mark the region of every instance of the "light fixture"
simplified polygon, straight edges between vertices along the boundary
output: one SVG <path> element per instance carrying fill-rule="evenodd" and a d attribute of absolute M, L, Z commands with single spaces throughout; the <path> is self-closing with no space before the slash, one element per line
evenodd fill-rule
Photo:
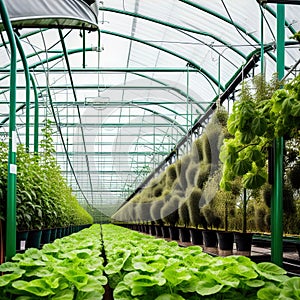
<path fill-rule="evenodd" d="M 300 0 L 257 0 L 258 3 L 262 5 L 271 4 L 269 3 L 278 4 L 285 4 L 300 5 Z"/>

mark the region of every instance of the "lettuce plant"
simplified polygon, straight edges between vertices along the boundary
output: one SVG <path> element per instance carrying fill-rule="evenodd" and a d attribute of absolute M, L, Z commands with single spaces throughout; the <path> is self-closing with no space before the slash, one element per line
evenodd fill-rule
<path fill-rule="evenodd" d="M 55 240 L 53 244 L 46 244 L 41 250 L 35 249 L 28 249 L 25 253 L 15 255 L 12 262 L 6 262 L 0 266 L 0 271 L 5 273 L 0 279 L 0 299 L 15 299 L 19 300 L 36 299 L 63 299 L 65 300 L 102 299 L 104 292 L 104 286 L 107 282 L 106 278 L 103 274 L 103 260 L 101 256 L 101 247 L 99 231 L 99 226 L 95 225 L 70 236 Z M 99 237 L 97 240 L 95 236 Z"/>

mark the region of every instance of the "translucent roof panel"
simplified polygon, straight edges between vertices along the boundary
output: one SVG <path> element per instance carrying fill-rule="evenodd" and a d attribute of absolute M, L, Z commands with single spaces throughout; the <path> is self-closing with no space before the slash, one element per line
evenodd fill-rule
<path fill-rule="evenodd" d="M 155 170 L 162 165 L 174 150 L 183 153 L 189 148 L 184 143 L 188 133 L 205 117 L 218 99 L 226 100 L 224 104 L 230 108 L 232 104 L 231 98 L 239 89 L 238 83 L 245 77 L 260 73 L 263 69 L 268 79 L 276 72 L 276 4 L 261 7 L 256 0 L 241 1 L 237 0 L 168 0 L 162 1 L 154 0 L 111 0 L 97 3 L 88 10 L 95 17 L 93 9 L 98 8 L 98 30 L 93 32 L 77 28 L 44 28 L 45 24 L 36 25 L 32 28 L 18 28 L 18 33 L 36 89 L 38 98 L 40 138 L 44 119 L 52 120 L 57 159 L 65 176 L 82 203 L 91 205 L 109 215 L 115 211 L 145 180 Z M 299 71 L 299 43 L 289 38 L 300 29 L 300 5 L 285 5 L 285 72 L 293 76 Z M 2 32 L 0 52 L 0 137 L 7 141 L 9 104 L 9 88 L 10 52 L 6 33 Z M 23 63 L 18 55 L 17 94 L 17 130 L 19 143 L 25 143 L 25 80 Z M 33 151 L 34 93 L 31 85 L 30 98 L 30 150 Z M 82 6 L 88 6 L 82 0 L 72 0 L 80 2 Z M 241 75 L 246 67 L 248 74 Z M 263 67 L 261 63 L 261 53 L 263 53 Z M 236 86 L 230 85 L 237 80 Z M 186 147 L 179 148 L 183 143 Z"/>

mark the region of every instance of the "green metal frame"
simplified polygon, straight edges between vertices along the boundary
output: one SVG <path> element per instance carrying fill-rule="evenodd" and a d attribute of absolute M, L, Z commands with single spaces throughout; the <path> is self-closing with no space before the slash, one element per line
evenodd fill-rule
<path fill-rule="evenodd" d="M 25 75 L 26 89 L 26 141 L 25 143 L 26 151 L 29 152 L 30 140 L 30 129 L 29 125 L 30 119 L 30 76 L 29 69 L 27 61 L 26 56 L 25 54 L 19 38 L 17 34 L 15 34 L 16 43 L 18 50 L 20 54 L 23 65 L 23 70 Z"/>
<path fill-rule="evenodd" d="M 260 41 L 252 34 L 247 32 L 247 30 L 243 27 L 237 23 L 222 15 L 214 11 L 207 8 L 192 1 L 188 0 L 179 0 L 179 1 L 198 9 L 218 18 L 225 22 L 235 26 L 237 28 L 247 36 L 249 37 L 258 44 L 260 44 Z M 276 57 L 272 54 L 268 52 L 268 55 L 275 61 L 276 61 Z"/>
<path fill-rule="evenodd" d="M 1 18 L 3 22 L 4 27 L 7 33 L 10 44 L 11 52 L 11 60 L 10 83 L 10 112 L 9 135 L 8 171 L 7 196 L 7 205 L 6 228 L 6 259 L 9 260 L 16 254 L 16 181 L 17 177 L 16 154 L 16 103 L 15 105 L 16 97 L 16 74 L 17 52 L 17 48 L 14 34 L 7 10 L 4 1 L 0 0 L 0 12 Z"/>
<path fill-rule="evenodd" d="M 160 46 L 158 46 L 144 40 L 131 36 L 123 34 L 116 32 L 104 30 L 101 30 L 101 33 L 117 36 L 123 38 L 137 42 L 144 44 L 148 46 L 152 47 L 176 57 L 185 61 L 191 65 L 195 68 L 201 73 L 202 73 L 207 77 L 218 87 L 218 83 L 217 79 L 204 69 L 192 60 L 177 53 Z M 221 90 L 224 90 L 224 88 L 221 84 Z"/>
<path fill-rule="evenodd" d="M 243 52 L 239 51 L 236 47 L 232 46 L 227 42 L 221 38 L 215 35 L 208 32 L 205 32 L 187 27 L 178 25 L 173 23 L 167 22 L 157 19 L 144 15 L 134 12 L 124 11 L 109 7 L 100 7 L 99 10 L 102 11 L 106 11 L 125 15 L 146 20 L 155 23 L 175 29 L 183 31 L 197 34 L 207 36 L 219 42 L 225 46 L 228 47 L 242 57 L 245 58 L 246 56 Z M 215 51 L 219 54 L 220 53 L 213 48 L 211 48 Z"/>
<path fill-rule="evenodd" d="M 283 136 L 275 139 L 274 146 L 274 183 L 272 192 L 271 209 L 271 258 L 273 262 L 282 267 L 283 261 L 283 153 L 284 143 Z M 277 64 L 278 80 L 282 79 L 284 76 L 284 34 L 285 20 L 285 8 L 284 4 L 277 4 Z"/>

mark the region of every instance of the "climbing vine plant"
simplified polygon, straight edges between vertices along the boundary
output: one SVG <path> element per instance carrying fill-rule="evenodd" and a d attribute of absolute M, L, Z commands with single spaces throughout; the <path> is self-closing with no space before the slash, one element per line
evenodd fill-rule
<path fill-rule="evenodd" d="M 272 144 L 275 138 L 282 136 L 289 139 L 299 136 L 300 120 L 300 76 L 298 76 L 290 82 L 284 85 L 283 89 L 279 89 L 280 85 L 275 76 L 268 84 L 261 75 L 253 78 L 253 91 L 248 83 L 243 83 L 240 95 L 240 99 L 234 103 L 232 113 L 229 118 L 227 124 L 228 131 L 233 136 L 224 140 L 224 144 L 221 149 L 220 158 L 223 163 L 223 176 L 220 184 L 222 189 L 230 190 L 233 180 L 238 177 L 242 178 L 243 186 L 248 189 L 256 189 L 263 185 L 267 179 L 267 171 L 266 171 L 268 151 L 267 150 Z"/>

